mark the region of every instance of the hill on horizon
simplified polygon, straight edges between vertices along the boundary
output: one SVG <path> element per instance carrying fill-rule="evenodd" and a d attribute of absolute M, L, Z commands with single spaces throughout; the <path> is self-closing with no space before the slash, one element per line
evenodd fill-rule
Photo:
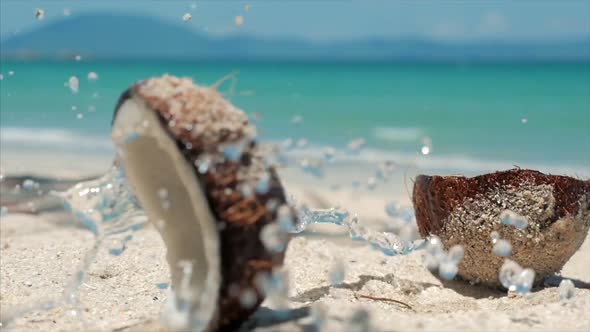
<path fill-rule="evenodd" d="M 520 60 L 547 61 L 590 61 L 590 40 L 542 42 L 515 42 L 487 41 L 455 43 L 416 39 L 387 40 L 383 39 L 374 39 L 328 42 L 317 42 L 295 39 L 266 39 L 245 35 L 235 35 L 224 37 L 213 37 L 197 33 L 186 27 L 162 21 L 152 17 L 127 14 L 93 13 L 69 17 L 29 31 L 3 39 L 0 43 L 0 58 L 62 58 L 80 54 L 87 58 L 104 59 L 130 58 L 139 59 L 171 58 L 184 59 L 284 59 L 288 60 L 305 59 L 366 60 L 414 60 L 455 61 L 477 60 L 492 61 Z"/>

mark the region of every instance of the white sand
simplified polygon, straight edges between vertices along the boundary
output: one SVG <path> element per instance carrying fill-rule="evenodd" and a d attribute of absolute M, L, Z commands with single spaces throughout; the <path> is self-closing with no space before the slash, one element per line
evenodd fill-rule
<path fill-rule="evenodd" d="M 575 297 L 566 303 L 560 302 L 557 288 L 538 289 L 526 297 L 508 296 L 503 292 L 457 282 L 446 288 L 421 265 L 421 252 L 402 257 L 388 257 L 364 245 L 349 241 L 343 230 L 335 226 L 312 227 L 307 235 L 294 238 L 289 247 L 285 264 L 290 280 L 290 306 L 295 309 L 323 304 L 328 314 L 325 331 L 346 331 L 344 323 L 353 311 L 363 309 L 369 312 L 372 326 L 378 331 L 590 331 L 590 289 L 576 289 Z M 156 284 L 168 281 L 168 269 L 165 257 L 165 248 L 156 231 L 150 227 L 135 233 L 122 256 L 112 256 L 106 251 L 114 244 L 107 243 L 92 266 L 81 290 L 82 317 L 72 315 L 70 307 L 62 307 L 46 312 L 34 312 L 21 317 L 2 331 L 156 331 L 160 329 L 157 318 L 168 291 L 159 289 Z M 3 320 L 16 308 L 58 298 L 73 276 L 84 254 L 92 245 L 92 234 L 80 228 L 54 224 L 48 216 L 37 217 L 11 214 L 0 220 L 0 314 Z M 297 172 L 288 175 L 289 192 L 306 199 L 316 206 L 330 206 L 339 204 L 357 212 L 365 224 L 373 224 L 386 217 L 383 209 L 384 203 L 394 197 L 408 204 L 408 197 L 400 180 L 388 184 L 391 190 L 361 191 L 319 189 L 312 179 L 299 180 Z M 588 237 L 582 248 L 567 264 L 562 272 L 564 276 L 590 282 L 590 241 Z M 310 318 L 301 319 L 254 329 L 258 331 L 303 331 Z M 336 288 L 329 285 L 329 270 L 337 259 L 343 260 L 347 267 L 344 283 Z M 269 314 L 264 303 L 263 308 L 245 327 L 268 325 Z M 369 296 L 394 299 L 409 304 L 411 309 L 392 302 L 367 299 L 361 296 Z M 108 167 L 108 160 L 102 159 L 100 167 Z M 10 171 L 6 164 L 3 158 L 3 169 Z"/>

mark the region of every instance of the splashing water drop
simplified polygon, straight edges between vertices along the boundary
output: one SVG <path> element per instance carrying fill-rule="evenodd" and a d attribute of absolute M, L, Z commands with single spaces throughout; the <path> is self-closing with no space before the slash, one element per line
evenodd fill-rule
<path fill-rule="evenodd" d="M 432 141 L 430 137 L 425 137 L 421 139 L 422 145 L 420 151 L 422 155 L 429 155 L 432 151 Z"/>
<path fill-rule="evenodd" d="M 534 281 L 535 273 L 531 268 L 524 269 L 517 263 L 511 260 L 506 259 L 500 269 L 499 274 L 499 279 L 502 285 L 510 291 L 515 292 L 522 294 L 527 294 L 532 287 Z"/>
<path fill-rule="evenodd" d="M 573 282 L 571 280 L 567 279 L 563 279 L 560 283 L 558 289 L 559 289 L 560 299 L 563 302 L 567 301 L 574 297 L 575 293 L 575 286 Z"/>
<path fill-rule="evenodd" d="M 43 20 L 44 18 L 45 12 L 44 10 L 40 8 L 36 8 L 35 13 L 35 18 L 38 20 Z"/>
<path fill-rule="evenodd" d="M 278 223 L 271 223 L 264 226 L 261 231 L 260 235 L 260 239 L 267 250 L 278 253 L 285 251 L 288 240 L 288 234 L 282 230 Z"/>
<path fill-rule="evenodd" d="M 437 236 L 431 236 L 426 247 L 426 254 L 424 258 L 424 262 L 427 269 L 433 273 L 437 273 L 441 279 L 448 280 L 452 280 L 456 275 L 458 271 L 458 267 L 464 255 L 464 248 L 458 244 L 449 249 L 448 253 L 444 250 L 442 242 Z"/>
<path fill-rule="evenodd" d="M 39 188 L 39 183 L 36 182 L 30 179 L 25 179 L 22 184 L 22 188 L 25 190 L 31 191 Z"/>
<path fill-rule="evenodd" d="M 89 72 L 87 75 L 87 79 L 91 81 L 99 80 L 97 79 L 99 78 L 97 73 L 95 72 Z"/>
<path fill-rule="evenodd" d="M 157 288 L 162 290 L 170 288 L 169 287 L 169 283 L 160 283 L 156 284 L 156 286 Z"/>
<path fill-rule="evenodd" d="M 186 13 L 182 16 L 182 20 L 184 21 L 188 21 L 192 20 L 192 14 L 188 13 Z"/>
<path fill-rule="evenodd" d="M 331 162 L 333 161 L 335 153 L 335 149 L 331 147 L 325 147 L 323 151 L 323 155 L 326 161 Z"/>
<path fill-rule="evenodd" d="M 299 148 L 305 148 L 309 143 L 309 142 L 306 138 L 302 138 L 297 141 L 296 146 Z"/>
<path fill-rule="evenodd" d="M 254 290 L 248 288 L 242 291 L 239 297 L 241 306 L 244 308 L 248 309 L 252 308 L 256 304 L 257 298 L 256 294 Z"/>
<path fill-rule="evenodd" d="M 497 231 L 493 231 L 490 233 L 490 237 L 492 241 L 492 244 L 498 243 L 496 242 L 500 239 L 500 235 Z"/>
<path fill-rule="evenodd" d="M 333 265 L 329 273 L 329 277 L 330 283 L 332 286 L 336 286 L 341 284 L 344 281 L 346 270 L 345 266 L 342 260 L 338 259 Z"/>
<path fill-rule="evenodd" d="M 75 76 L 71 76 L 68 81 L 68 85 L 71 91 L 71 92 L 75 94 L 79 92 L 79 81 L 77 77 Z"/>
<path fill-rule="evenodd" d="M 507 257 L 511 255 L 512 255 L 512 248 L 510 242 L 506 240 L 502 239 L 498 239 L 494 245 L 493 248 L 493 253 L 498 256 L 503 257 Z"/>
<path fill-rule="evenodd" d="M 255 279 L 255 283 L 258 289 L 266 296 L 266 300 L 273 309 L 283 310 L 288 308 L 288 276 L 287 271 L 283 270 L 274 269 L 271 273 L 265 272 L 258 273 Z"/>
<path fill-rule="evenodd" d="M 507 225 L 513 226 L 519 229 L 525 229 L 528 225 L 528 220 L 526 217 L 519 215 L 514 212 L 509 210 L 504 210 L 500 215 L 500 219 L 502 223 L 502 224 Z"/>
<path fill-rule="evenodd" d="M 266 172 L 261 175 L 256 184 L 255 189 L 256 193 L 261 194 L 265 194 L 269 191 L 270 187 L 270 175 Z"/>
<path fill-rule="evenodd" d="M 445 280 L 452 280 L 456 275 L 458 271 L 458 265 L 451 261 L 444 261 L 439 264 L 438 270 L 439 269 L 439 277 Z"/>
<path fill-rule="evenodd" d="M 303 123 L 303 117 L 299 115 L 296 115 L 292 117 L 291 122 L 291 123 L 295 125 L 299 125 Z"/>
<path fill-rule="evenodd" d="M 373 177 L 369 177 L 367 180 L 367 189 L 370 190 L 374 190 L 377 184 L 377 182 L 375 178 Z"/>
<path fill-rule="evenodd" d="M 310 310 L 310 316 L 312 320 L 312 323 L 315 329 L 315 331 L 321 331 L 327 319 L 327 310 L 323 304 L 321 303 L 316 302 L 311 305 Z"/>
<path fill-rule="evenodd" d="M 366 143 L 365 139 L 361 138 L 357 138 L 350 141 L 347 147 L 352 153 L 357 153 L 364 147 Z"/>
<path fill-rule="evenodd" d="M 374 248 L 380 251 L 387 256 L 405 255 L 424 246 L 424 241 L 407 241 L 392 233 L 372 230 L 364 227 L 356 216 L 352 215 L 346 210 L 341 208 L 321 209 L 310 209 L 305 205 L 301 205 L 297 207 L 297 213 L 300 225 L 296 227 L 296 232 L 300 232 L 305 229 L 308 225 L 316 223 L 327 223 L 347 227 L 351 240 L 367 242 Z"/>

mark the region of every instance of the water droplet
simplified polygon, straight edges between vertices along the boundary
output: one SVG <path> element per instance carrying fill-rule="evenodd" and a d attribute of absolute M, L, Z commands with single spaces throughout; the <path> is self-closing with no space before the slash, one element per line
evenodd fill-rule
<path fill-rule="evenodd" d="M 239 299 L 240 299 L 240 303 L 242 307 L 248 309 L 253 308 L 256 303 L 257 299 L 257 296 L 255 291 L 251 289 L 246 289 L 241 292 Z"/>
<path fill-rule="evenodd" d="M 377 184 L 377 182 L 375 178 L 373 177 L 369 177 L 367 181 L 367 188 L 370 190 L 374 190 Z"/>
<path fill-rule="evenodd" d="M 78 113 L 76 117 L 80 120 L 81 119 L 83 119 L 84 115 L 82 113 Z"/>
<path fill-rule="evenodd" d="M 162 290 L 170 288 L 169 287 L 169 283 L 158 283 L 157 285 L 156 283 L 156 287 L 159 289 L 163 289 Z"/>
<path fill-rule="evenodd" d="M 492 243 L 495 244 L 500 238 L 500 234 L 496 231 L 492 231 L 490 234 L 490 238 L 492 239 Z"/>
<path fill-rule="evenodd" d="M 182 16 L 182 20 L 184 21 L 188 21 L 192 20 L 192 14 L 188 13 L 186 13 Z"/>
<path fill-rule="evenodd" d="M 256 184 L 255 191 L 259 194 L 265 194 L 269 191 L 270 187 L 270 175 L 266 172 L 261 175 Z"/>
<path fill-rule="evenodd" d="M 574 297 L 575 293 L 575 286 L 573 282 L 568 279 L 564 279 L 560 282 L 559 287 L 558 286 L 561 301 L 566 301 Z"/>
<path fill-rule="evenodd" d="M 288 234 L 282 230 L 278 223 L 270 223 L 263 227 L 260 233 L 260 238 L 263 244 L 267 250 L 278 253 L 285 251 L 288 240 Z"/>
<path fill-rule="evenodd" d="M 310 312 L 310 316 L 312 320 L 312 324 L 314 325 L 315 329 L 315 331 L 322 331 L 322 327 L 325 323 L 327 319 L 327 310 L 323 304 L 321 303 L 315 302 L 311 305 Z"/>
<path fill-rule="evenodd" d="M 499 275 L 499 279 L 502 285 L 510 291 L 515 291 L 521 294 L 527 294 L 532 287 L 534 281 L 535 273 L 531 268 L 524 269 L 517 263 L 511 260 L 506 259 L 500 269 Z"/>
<path fill-rule="evenodd" d="M 72 93 L 78 93 L 79 91 L 79 81 L 77 77 L 75 76 L 71 76 L 68 81 L 68 85 Z"/>
<path fill-rule="evenodd" d="M 292 117 L 291 122 L 292 124 L 297 125 L 301 125 L 299 124 L 303 123 L 303 117 L 299 115 L 296 115 Z"/>
<path fill-rule="evenodd" d="M 22 188 L 25 190 L 33 190 L 39 188 L 39 184 L 34 181 L 30 179 L 25 179 L 22 184 Z"/>
<path fill-rule="evenodd" d="M 338 259 L 334 264 L 331 269 L 329 273 L 329 279 L 332 286 L 336 286 L 341 284 L 344 281 L 346 269 L 344 264 L 342 260 Z"/>
<path fill-rule="evenodd" d="M 98 78 L 99 78 L 97 73 L 95 72 L 89 72 L 87 75 L 87 79 L 91 81 L 98 80 Z"/>
<path fill-rule="evenodd" d="M 421 150 L 422 155 L 429 155 L 430 153 L 430 147 L 428 146 L 423 146 L 422 145 Z"/>
<path fill-rule="evenodd" d="M 521 121 L 521 123 L 525 124 L 528 123 L 528 118 L 522 118 Z"/>
<path fill-rule="evenodd" d="M 358 138 L 351 140 L 347 146 L 350 151 L 354 153 L 358 153 L 365 145 L 366 143 L 365 139 L 361 138 Z"/>
<path fill-rule="evenodd" d="M 236 143 L 234 144 L 229 144 L 223 147 L 223 153 L 225 157 L 226 158 L 231 161 L 239 161 L 242 156 L 244 150 L 246 146 L 246 144 L 242 143 Z"/>
<path fill-rule="evenodd" d="M 325 147 L 323 151 L 324 158 L 329 162 L 333 161 L 333 160 L 335 153 L 335 149 L 331 147 Z"/>
<path fill-rule="evenodd" d="M 44 10 L 40 8 L 36 8 L 35 13 L 35 18 L 38 20 L 43 20 L 44 18 L 45 12 Z"/>
<path fill-rule="evenodd" d="M 504 210 L 500 215 L 500 219 L 503 224 L 513 226 L 520 229 L 525 229 L 528 225 L 528 220 L 526 217 L 522 216 L 519 215 L 514 212 L 509 210 Z"/>
<path fill-rule="evenodd" d="M 294 140 L 291 138 L 286 138 L 281 144 L 282 148 L 286 150 L 288 150 L 292 148 L 294 144 Z"/>
<path fill-rule="evenodd" d="M 512 253 L 512 248 L 510 242 L 506 240 L 502 239 L 498 239 L 494 245 L 493 248 L 493 253 L 498 256 L 503 257 L 507 257 L 511 255 Z"/>
<path fill-rule="evenodd" d="M 14 70 L 9 70 L 8 73 L 9 76 L 14 76 L 15 72 Z"/>
<path fill-rule="evenodd" d="M 282 310 L 288 308 L 288 276 L 287 271 L 274 269 L 271 273 L 265 272 L 259 273 L 255 278 L 255 283 L 258 289 L 266 296 L 266 300 L 273 309 Z"/>
<path fill-rule="evenodd" d="M 80 55 L 75 55 L 74 59 L 76 60 L 74 61 L 81 61 L 82 60 L 82 56 Z"/>
<path fill-rule="evenodd" d="M 303 138 L 302 138 L 298 140 L 296 145 L 297 145 L 298 148 L 305 148 L 308 144 L 309 143 L 307 139 Z"/>
<path fill-rule="evenodd" d="M 451 261 L 444 261 L 439 264 L 439 265 L 438 269 L 440 278 L 444 279 L 445 280 L 452 280 L 456 275 L 458 271 L 458 267 L 457 264 Z"/>

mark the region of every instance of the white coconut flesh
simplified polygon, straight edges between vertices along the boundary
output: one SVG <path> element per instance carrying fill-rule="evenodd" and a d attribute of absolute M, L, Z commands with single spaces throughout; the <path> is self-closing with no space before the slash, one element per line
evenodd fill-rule
<path fill-rule="evenodd" d="M 148 108 L 142 100 L 133 96 L 120 106 L 113 125 L 113 139 L 119 150 L 129 183 L 151 222 L 155 223 L 167 247 L 167 259 L 170 266 L 172 289 L 178 299 L 185 301 L 188 305 L 183 310 L 189 310 L 188 324 L 193 325 L 194 320 L 210 322 L 215 314 L 216 305 L 220 286 L 220 242 L 217 227 L 203 190 L 195 173 L 194 166 L 184 158 L 174 141 L 162 125 L 155 111 Z M 163 200 L 162 193 L 168 193 Z"/>

